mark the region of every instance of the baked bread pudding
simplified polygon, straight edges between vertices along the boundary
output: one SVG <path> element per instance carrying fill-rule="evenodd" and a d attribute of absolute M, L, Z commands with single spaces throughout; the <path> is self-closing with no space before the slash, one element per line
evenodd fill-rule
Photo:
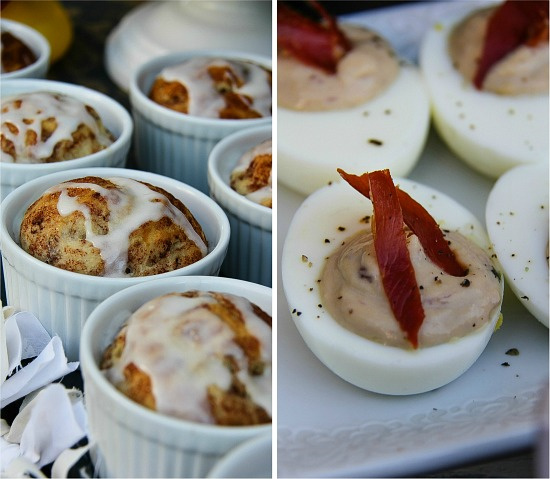
<path fill-rule="evenodd" d="M 1 128 L 0 132 L 1 148 L 1 161 L 12 163 L 47 163 L 63 161 L 84 157 L 104 149 L 114 142 L 114 135 L 105 127 L 95 108 L 65 94 L 44 91 L 19 94 L 3 98 L 1 105 Z"/>
<path fill-rule="evenodd" d="M 143 406 L 171 416 L 196 422 L 229 426 L 244 426 L 271 422 L 271 316 L 245 298 L 231 294 L 193 290 L 188 292 L 167 294 L 151 300 L 134 312 L 105 351 L 100 366 L 108 378 L 122 393 Z"/>
<path fill-rule="evenodd" d="M 8 73 L 22 69 L 30 65 L 35 62 L 37 58 L 33 51 L 20 39 L 9 32 L 3 31 L 1 34 L 1 73 Z"/>
<path fill-rule="evenodd" d="M 199 260 L 207 254 L 207 240 L 200 225 L 185 205 L 171 194 L 163 189 L 147 183 L 126 178 L 102 178 L 90 176 L 61 183 L 50 188 L 27 209 L 22 221 L 20 231 L 20 244 L 25 251 L 41 261 L 66 270 L 89 275 L 112 277 L 136 277 L 163 273 L 189 265 Z"/>
<path fill-rule="evenodd" d="M 242 156 L 231 174 L 230 181 L 231 188 L 252 201 L 270 208 L 272 207 L 272 139 L 264 141 L 250 149 Z"/>
<path fill-rule="evenodd" d="M 177 65 L 164 68 L 155 80 L 150 91 L 149 96 L 153 101 L 165 107 L 181 113 L 202 117 L 228 119 L 245 119 L 271 116 L 271 71 L 252 62 L 207 58 L 194 58 Z"/>

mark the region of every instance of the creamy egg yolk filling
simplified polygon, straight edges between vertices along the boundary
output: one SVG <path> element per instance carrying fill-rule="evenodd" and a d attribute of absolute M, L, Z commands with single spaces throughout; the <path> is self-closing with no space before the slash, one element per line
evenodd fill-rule
<path fill-rule="evenodd" d="M 399 62 L 389 43 L 376 34 L 364 28 L 351 25 L 343 25 L 342 30 L 351 41 L 352 49 L 338 61 L 336 72 L 332 74 L 303 63 L 293 57 L 280 52 L 278 56 L 278 106 L 299 111 L 327 111 L 353 107 L 367 102 L 382 93 L 396 78 L 400 69 Z"/>
<path fill-rule="evenodd" d="M 425 316 L 418 334 L 418 347 L 426 347 L 448 342 L 481 328 L 490 321 L 500 304 L 500 289 L 499 278 L 486 252 L 458 232 L 446 232 L 445 236 L 460 260 L 468 269 L 468 275 L 457 277 L 445 273 L 427 257 L 417 237 L 408 230 L 407 245 L 417 281 Z M 375 253 L 372 229 L 368 228 L 347 239 L 327 260 L 321 276 L 320 288 L 323 305 L 337 322 L 349 330 L 368 339 L 392 346 L 410 348 L 409 341 L 394 316 L 383 288 Z"/>
<path fill-rule="evenodd" d="M 398 59 L 390 44 L 377 34 L 363 27 L 351 25 L 341 25 L 317 2 L 310 3 L 316 17 L 321 17 L 315 19 L 279 1 L 278 8 L 278 30 L 277 34 L 278 46 L 278 106 L 292 110 L 314 112 L 350 108 L 364 103 L 374 98 L 384 91 L 397 77 L 400 69 Z"/>
<path fill-rule="evenodd" d="M 449 38 L 449 53 L 454 66 L 464 78 L 484 91 L 505 95 L 515 95 L 547 93 L 549 86 L 548 2 L 511 2 L 507 1 L 499 6 L 474 11 L 454 28 Z"/>
<path fill-rule="evenodd" d="M 323 305 L 337 322 L 347 329 L 366 338 L 383 344 L 405 348 L 427 347 L 448 342 L 481 328 L 491 320 L 500 305 L 501 279 L 485 251 L 458 232 L 445 231 L 442 235 L 454 258 L 464 269 L 462 274 L 450 274 L 429 258 L 423 241 L 406 226 L 402 226 L 407 252 L 416 282 L 417 291 L 408 291 L 406 285 L 406 266 L 402 261 L 394 264 L 403 274 L 403 282 L 399 281 L 389 284 L 390 294 L 384 276 L 384 268 L 380 263 L 375 245 L 376 223 L 376 202 L 374 198 L 375 214 L 367 228 L 348 239 L 328 257 L 320 278 L 320 291 Z M 394 307 L 394 297 L 404 297 L 419 295 L 422 311 L 405 310 L 399 316 Z M 419 328 L 412 335 L 410 322 L 419 321 L 414 315 L 421 315 Z M 410 221 L 408 212 L 403 216 Z"/>

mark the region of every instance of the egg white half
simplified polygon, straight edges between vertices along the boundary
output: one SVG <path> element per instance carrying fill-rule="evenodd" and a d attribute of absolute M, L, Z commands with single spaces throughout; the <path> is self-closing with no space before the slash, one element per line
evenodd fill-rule
<path fill-rule="evenodd" d="M 443 386 L 464 373 L 482 353 L 494 330 L 500 315 L 500 308 L 485 326 L 466 336 L 441 345 L 410 350 L 380 344 L 357 335 L 344 328 L 323 308 L 318 283 L 326 258 L 347 238 L 365 227 L 358 219 L 372 214 L 372 204 L 345 182 L 337 182 L 318 190 L 304 201 L 292 219 L 283 249 L 281 265 L 283 287 L 294 322 L 305 342 L 315 355 L 330 369 L 345 380 L 361 388 L 384 394 L 401 395 L 420 393 Z M 459 231 L 485 249 L 489 249 L 488 239 L 480 222 L 468 211 L 451 198 L 429 187 L 404 179 L 400 179 L 395 182 L 424 206 L 443 228 Z"/>
<path fill-rule="evenodd" d="M 520 301 L 538 320 L 548 327 L 549 323 L 549 275 L 548 258 L 549 222 L 549 172 L 548 165 L 528 165 L 515 168 L 507 172 L 496 182 L 491 191 L 486 206 L 486 221 L 488 233 L 499 262 L 509 285 Z"/>
<path fill-rule="evenodd" d="M 440 21 L 427 32 L 422 42 L 420 53 L 420 66 L 426 82 L 431 100 L 432 114 L 435 126 L 442 138 L 453 151 L 474 169 L 493 178 L 497 178 L 506 171 L 515 166 L 549 161 L 549 94 L 506 96 L 477 90 L 454 69 L 448 51 L 448 38 L 454 27 L 465 15 L 458 15 Z"/>
<path fill-rule="evenodd" d="M 395 176 L 406 176 L 414 167 L 424 146 L 429 127 L 429 102 L 427 92 L 419 71 L 413 65 L 402 65 L 395 81 L 377 97 L 356 107 L 323 112 L 308 112 L 294 111 L 279 107 L 277 112 L 278 144 L 277 150 L 278 180 L 296 192 L 307 195 L 332 181 L 338 180 L 337 166 L 351 173 L 360 174 L 366 171 L 389 168 Z"/>

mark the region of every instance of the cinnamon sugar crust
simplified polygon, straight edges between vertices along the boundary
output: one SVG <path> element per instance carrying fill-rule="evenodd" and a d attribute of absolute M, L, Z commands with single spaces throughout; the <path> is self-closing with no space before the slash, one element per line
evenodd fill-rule
<path fill-rule="evenodd" d="M 99 238 L 112 234 L 119 228 L 124 228 L 132 214 L 139 214 L 138 208 L 130 203 L 127 211 L 118 218 L 113 218 L 113 199 L 121 196 L 110 196 L 110 192 L 121 193 L 121 187 L 109 179 L 89 176 L 65 182 L 66 188 L 52 188 L 32 204 L 25 213 L 20 230 L 20 242 L 24 250 L 41 261 L 66 270 L 89 275 L 100 276 L 110 275 L 108 265 L 102 254 L 102 249 L 88 239 L 92 234 Z M 182 227 L 168 215 L 152 220 L 145 215 L 144 221 L 132 231 L 127 238 L 122 238 L 121 243 L 127 240 L 127 255 L 125 267 L 120 272 L 122 276 L 146 276 L 170 271 L 194 263 L 203 257 L 203 253 Z M 200 225 L 186 206 L 171 194 L 163 189 L 144 182 L 137 182 L 158 194 L 151 202 L 164 201 L 169 208 L 184 216 L 206 245 L 206 238 Z M 74 204 L 74 209 L 68 214 L 60 214 L 60 198 L 63 194 Z M 97 185 L 100 189 L 94 189 L 92 185 Z"/>

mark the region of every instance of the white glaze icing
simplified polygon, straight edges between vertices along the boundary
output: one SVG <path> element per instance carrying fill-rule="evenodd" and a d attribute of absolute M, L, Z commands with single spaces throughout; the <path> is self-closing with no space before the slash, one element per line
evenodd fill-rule
<path fill-rule="evenodd" d="M 4 97 L 1 104 L 2 114 L 1 134 L 14 144 L 16 158 L 4 152 L 0 152 L 2 162 L 35 163 L 51 156 L 57 143 L 63 140 L 72 140 L 72 134 L 82 124 L 88 126 L 99 143 L 105 147 L 111 144 L 112 140 L 98 128 L 95 118 L 87 111 L 84 103 L 67 95 L 51 92 L 32 92 Z M 41 141 L 41 122 L 50 118 L 55 118 L 57 122 L 57 127 L 50 137 Z M 34 132 L 37 136 L 38 140 L 35 145 L 25 145 L 25 137 L 30 132 Z M 17 128 L 17 133 L 12 133 L 5 123 L 9 123 Z M 16 104 L 19 99 L 22 105 L 17 109 Z"/>
<path fill-rule="evenodd" d="M 249 301 L 242 297 L 223 293 L 223 296 L 231 301 L 241 313 L 249 332 L 259 340 L 261 347 L 261 356 L 266 366 L 262 375 L 249 375 L 248 370 L 248 361 L 243 351 L 236 343 L 234 333 L 226 323 L 202 306 L 216 303 L 217 299 L 210 292 L 198 292 L 198 297 L 184 297 L 177 293 L 169 294 L 151 300 L 133 313 L 126 324 L 125 348 L 119 361 L 110 369 L 106 371 L 107 378 L 116 385 L 122 380 L 125 367 L 131 362 L 150 377 L 157 411 L 189 420 L 206 423 L 215 423 L 207 399 L 207 387 L 214 384 L 226 391 L 231 383 L 231 376 L 223 358 L 231 355 L 236 361 L 240 370 L 238 377 L 245 386 L 252 400 L 271 414 L 272 381 L 271 376 L 272 340 L 271 327 L 255 314 Z"/>
<path fill-rule="evenodd" d="M 166 81 L 176 81 L 187 87 L 189 98 L 189 115 L 213 118 L 219 118 L 219 112 L 225 105 L 224 96 L 217 91 L 207 69 L 211 66 L 228 67 L 240 78 L 244 81 L 243 87 L 233 89 L 235 93 L 250 96 L 253 100 L 251 107 L 264 117 L 271 116 L 271 106 L 272 102 L 271 89 L 267 79 L 266 70 L 258 65 L 246 62 L 228 61 L 222 59 L 194 58 L 180 64 L 164 68 L 159 75 Z"/>
<path fill-rule="evenodd" d="M 66 216 L 76 211 L 81 212 L 85 219 L 86 239 L 99 249 L 105 264 L 104 269 L 104 276 L 113 277 L 121 277 L 128 276 L 125 272 L 127 261 L 130 234 L 143 224 L 149 221 L 157 221 L 166 216 L 183 229 L 188 238 L 192 240 L 199 248 L 204 257 L 207 253 L 207 248 L 204 242 L 194 229 L 186 216 L 171 203 L 167 197 L 150 189 L 144 184 L 132 179 L 120 177 L 107 179 L 116 185 L 117 189 L 107 189 L 93 183 L 64 182 L 51 188 L 44 194 L 59 192 L 58 211 L 60 215 Z M 87 205 L 78 202 L 78 197 L 72 197 L 67 193 L 70 188 L 90 189 L 98 193 L 106 200 L 110 213 L 108 223 L 108 232 L 104 234 L 98 234 L 93 231 L 90 209 Z"/>

